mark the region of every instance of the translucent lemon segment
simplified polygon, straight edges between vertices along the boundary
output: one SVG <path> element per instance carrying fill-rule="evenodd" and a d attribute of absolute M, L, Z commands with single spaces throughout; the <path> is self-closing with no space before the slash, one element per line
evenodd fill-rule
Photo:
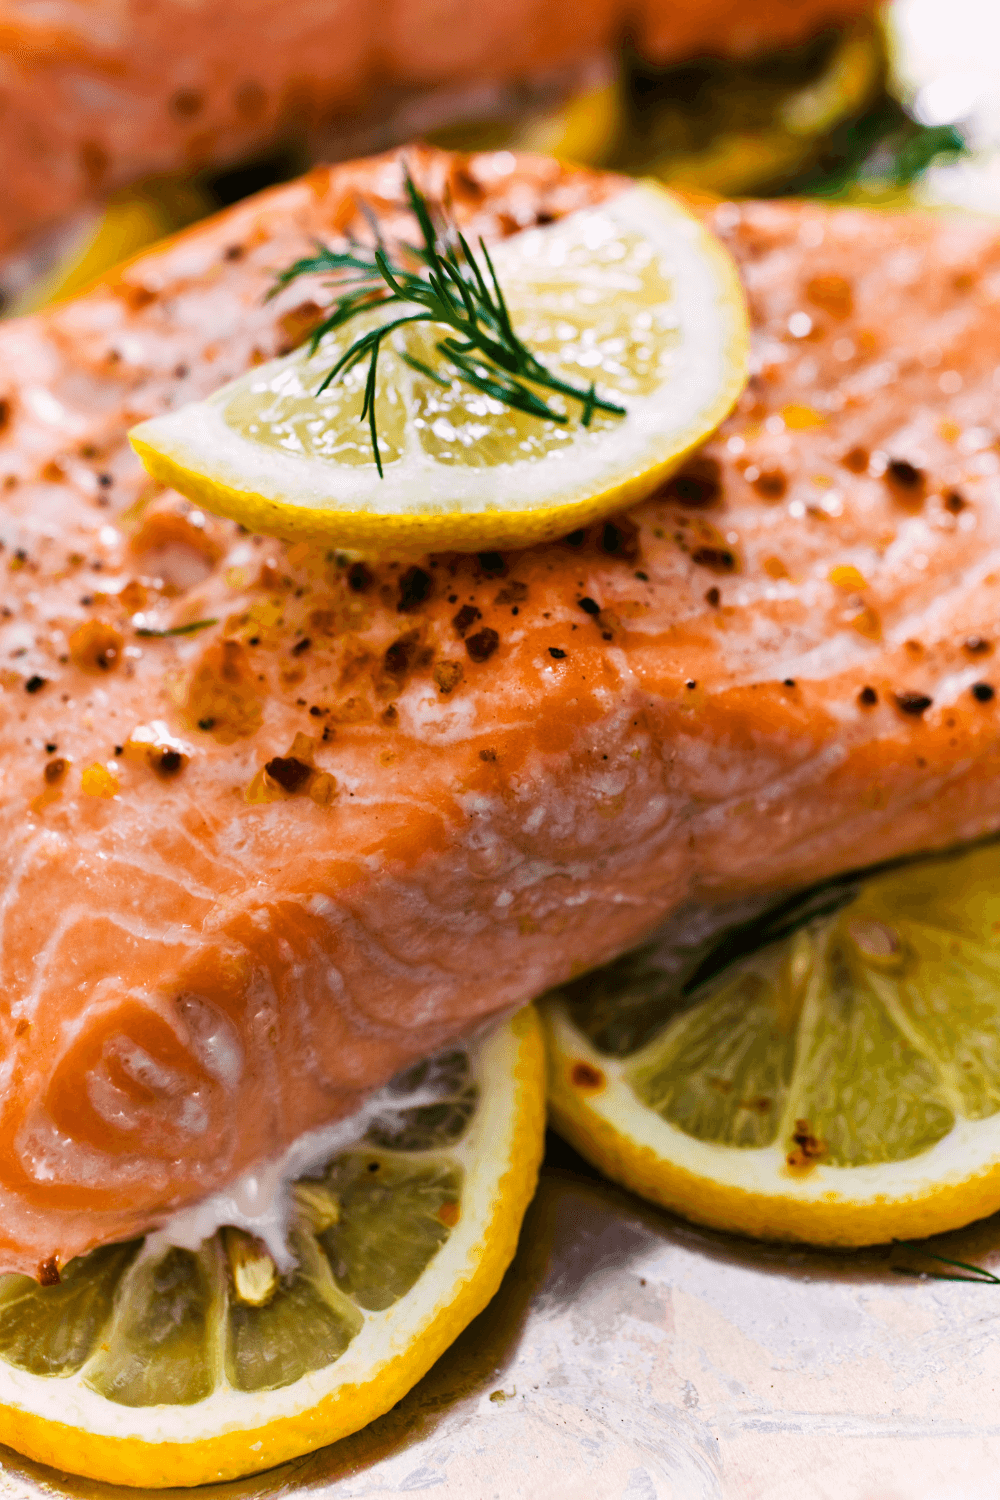
<path fill-rule="evenodd" d="M 200 1483 L 252 1472 L 352 1432 L 393 1405 L 492 1295 L 514 1251 L 520 1222 L 534 1187 L 544 1133 L 544 1066 L 540 1027 L 530 1011 L 470 1047 L 451 1048 L 394 1079 L 365 1138 L 292 1186 L 288 1268 L 279 1268 L 263 1242 L 244 1230 L 225 1226 L 195 1251 L 163 1243 L 160 1237 L 97 1250 L 63 1267 L 59 1284 L 43 1287 L 23 1276 L 0 1277 L 0 1440 L 69 1471 L 142 1487 Z"/>
<path fill-rule="evenodd" d="M 585 395 L 593 382 L 599 395 L 624 407 L 625 416 L 598 411 L 584 424 L 585 401 L 539 389 L 554 418 L 527 416 L 467 384 L 437 346 L 450 330 L 431 324 L 407 325 L 386 336 L 379 363 L 374 410 L 384 477 L 380 479 L 363 410 L 367 361 L 320 390 L 329 371 L 358 336 L 407 312 L 401 304 L 371 310 L 324 336 L 315 352 L 306 347 L 249 371 L 204 401 L 139 425 L 131 438 L 150 473 L 204 505 L 255 529 L 290 537 L 314 536 L 363 549 L 514 546 L 552 538 L 648 495 L 727 414 L 746 380 L 748 337 L 744 296 L 732 260 L 705 227 L 662 188 L 646 183 L 556 222 L 523 230 L 490 250 L 517 335 L 552 372 Z"/>
<path fill-rule="evenodd" d="M 581 1151 L 628 1185 L 705 1222 L 765 1235 L 846 1244 L 935 1232 L 995 1211 L 1000 1205 L 1000 849 L 995 843 L 885 872 L 852 887 L 796 929 L 753 953 L 745 931 L 738 940 L 744 955 L 719 969 L 701 949 L 686 967 L 673 958 L 658 963 L 653 948 L 574 982 L 542 1005 L 551 1045 L 550 1102 L 560 1127 Z M 621 1008 L 615 1021 L 615 971 Z"/>

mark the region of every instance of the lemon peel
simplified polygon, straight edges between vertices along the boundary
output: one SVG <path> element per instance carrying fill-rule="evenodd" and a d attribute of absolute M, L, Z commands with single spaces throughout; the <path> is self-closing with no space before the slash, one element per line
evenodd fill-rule
<path fill-rule="evenodd" d="M 735 402 L 747 376 L 748 332 L 744 297 L 735 267 L 727 253 L 697 218 L 657 184 L 642 183 L 599 205 L 511 237 L 491 250 L 515 328 L 526 344 L 561 378 L 597 389 L 626 407 L 625 418 L 599 414 L 585 427 L 571 402 L 564 425 L 516 412 L 451 378 L 443 386 L 415 367 L 441 364 L 429 325 L 398 330 L 383 346 L 376 407 L 385 478 L 379 478 L 360 416 L 365 373 L 356 367 L 318 396 L 324 376 L 377 310 L 324 337 L 314 355 L 305 348 L 249 372 L 202 401 L 138 425 L 129 437 L 150 474 L 206 507 L 251 529 L 292 539 L 319 538 L 356 550 L 419 552 L 442 547 L 470 551 L 548 541 L 646 497 L 717 427 Z"/>

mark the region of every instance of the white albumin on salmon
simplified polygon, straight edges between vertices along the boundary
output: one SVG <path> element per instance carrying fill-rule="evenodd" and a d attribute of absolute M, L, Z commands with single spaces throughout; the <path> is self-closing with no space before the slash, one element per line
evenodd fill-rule
<path fill-rule="evenodd" d="M 322 238 L 364 228 L 359 193 L 383 216 L 388 234 L 406 231 L 397 158 L 326 169 L 256 198 L 152 252 L 76 302 L 0 328 L 0 1082 L 0 1268 L 36 1273 L 96 1243 L 140 1232 L 274 1156 L 302 1132 L 343 1116 L 405 1064 L 639 940 L 676 906 L 790 887 L 863 863 L 955 842 L 1000 827 L 996 643 L 1000 635 L 1000 242 L 993 224 L 766 203 L 718 206 L 708 218 L 742 266 L 754 324 L 754 377 L 720 433 L 659 496 L 607 524 L 530 552 L 364 561 L 244 534 L 148 483 L 125 442 L 132 423 L 198 396 L 302 337 L 326 291 L 300 282 L 265 305 L 273 275 Z M 413 171 L 432 197 L 449 192 L 465 228 L 491 237 L 597 201 L 623 184 L 541 159 L 412 152 Z M 143 634 L 209 620 L 188 635 Z"/>

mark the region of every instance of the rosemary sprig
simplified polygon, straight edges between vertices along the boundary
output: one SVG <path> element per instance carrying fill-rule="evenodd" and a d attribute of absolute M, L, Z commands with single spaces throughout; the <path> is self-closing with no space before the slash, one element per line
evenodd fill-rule
<path fill-rule="evenodd" d="M 310 354 L 314 354 L 324 336 L 372 307 L 397 305 L 416 308 L 375 327 L 357 338 L 332 367 L 315 393 L 319 396 L 336 378 L 367 359 L 369 365 L 360 421 L 368 421 L 374 457 L 380 478 L 383 474 L 375 414 L 377 367 L 383 341 L 399 327 L 421 323 L 437 324 L 451 331 L 435 345 L 460 380 L 515 410 L 564 425 L 568 417 L 553 409 L 531 386 L 566 396 L 581 403 L 583 425 L 588 427 L 595 411 L 624 416 L 624 407 L 597 396 L 593 381 L 586 389 L 560 379 L 544 365 L 516 335 L 488 248 L 480 237 L 481 266 L 462 233 L 449 225 L 439 230 L 427 202 L 406 170 L 405 186 L 409 204 L 419 227 L 422 244 L 407 248 L 418 266 L 411 270 L 389 255 L 375 220 L 376 248 L 370 252 L 354 241 L 347 251 L 336 251 L 318 243 L 316 255 L 301 259 L 278 276 L 271 297 L 301 275 L 331 272 L 343 288 L 327 318 L 310 335 Z M 444 387 L 452 382 L 423 362 L 404 353 L 405 363 Z"/>

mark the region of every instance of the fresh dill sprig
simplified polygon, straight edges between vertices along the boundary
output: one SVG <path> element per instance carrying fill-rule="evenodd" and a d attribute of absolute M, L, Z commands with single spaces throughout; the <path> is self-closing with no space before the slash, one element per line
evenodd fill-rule
<path fill-rule="evenodd" d="M 217 624 L 218 620 L 214 618 L 207 618 L 164 629 L 158 629 L 146 627 L 137 628 L 136 632 L 137 636 L 145 638 L 164 638 L 188 635 Z"/>
<path fill-rule="evenodd" d="M 582 403 L 582 424 L 588 427 L 595 411 L 624 416 L 624 407 L 597 396 L 594 383 L 582 389 L 555 376 L 516 335 L 488 248 L 480 237 L 481 266 L 462 233 L 449 225 L 438 229 L 428 203 L 405 170 L 405 190 L 423 242 L 408 248 L 418 267 L 411 270 L 391 257 L 373 219 L 377 245 L 371 253 L 354 241 L 348 251 L 336 251 L 318 243 L 316 255 L 301 259 L 279 275 L 270 297 L 302 275 L 329 272 L 337 274 L 336 286 L 344 286 L 330 313 L 310 335 L 310 354 L 314 354 L 325 335 L 374 307 L 398 305 L 418 308 L 380 324 L 357 338 L 335 364 L 316 391 L 318 396 L 339 376 L 367 359 L 368 369 L 360 421 L 368 420 L 373 452 L 380 478 L 383 472 L 375 415 L 377 365 L 383 341 L 399 327 L 421 323 L 442 325 L 452 331 L 435 345 L 460 380 L 517 411 L 564 425 L 568 420 L 524 382 Z M 416 358 L 403 353 L 406 364 L 444 387 L 451 381 Z"/>
<path fill-rule="evenodd" d="M 980 1284 L 1000 1284 L 1000 1278 L 985 1267 L 963 1262 L 934 1253 L 918 1243 L 894 1240 L 892 1244 L 912 1250 L 933 1261 L 956 1268 L 970 1274 L 960 1275 L 936 1271 L 920 1271 L 911 1267 L 897 1266 L 892 1267 L 895 1273 L 916 1278 L 925 1278 L 946 1281 L 969 1282 Z"/>

